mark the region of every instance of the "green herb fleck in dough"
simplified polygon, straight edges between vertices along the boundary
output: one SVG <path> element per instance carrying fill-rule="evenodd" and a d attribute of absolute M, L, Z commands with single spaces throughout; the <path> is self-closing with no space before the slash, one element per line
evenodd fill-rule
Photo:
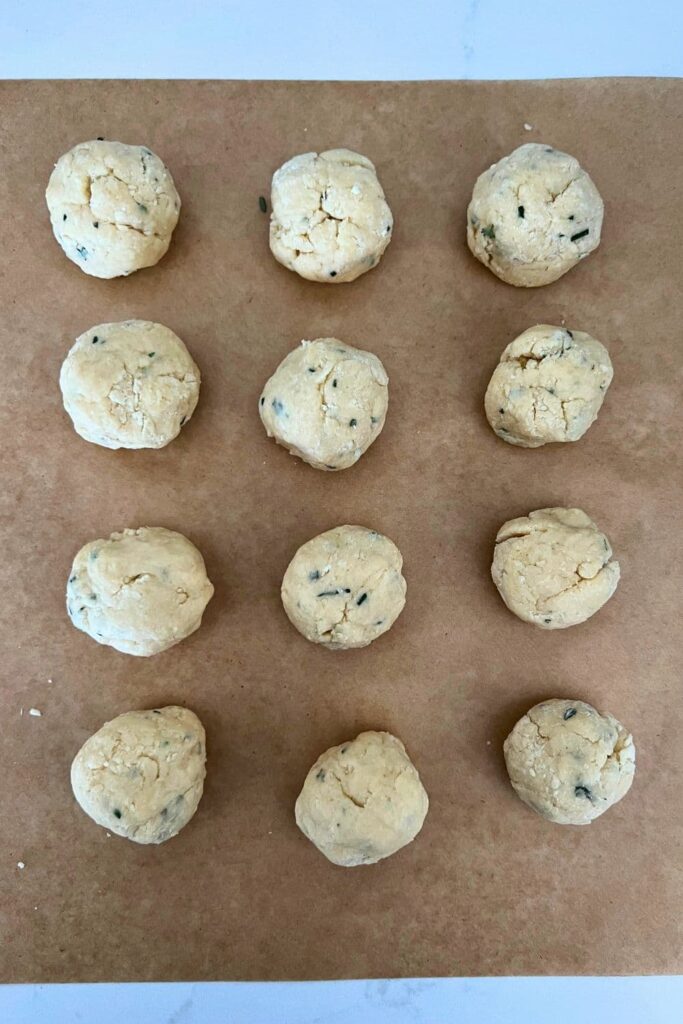
<path fill-rule="evenodd" d="M 122 819 L 122 813 L 120 809 L 116 808 L 114 808 L 113 812 L 114 816 L 118 819 Z"/>
<path fill-rule="evenodd" d="M 316 778 L 320 781 L 324 781 L 326 776 L 325 770 L 321 768 L 316 774 Z"/>
<path fill-rule="evenodd" d="M 148 353 L 148 357 L 151 358 L 155 356 L 155 351 L 153 351 Z"/>
<path fill-rule="evenodd" d="M 144 213 L 148 213 L 149 212 L 147 206 L 138 202 L 136 204 L 140 210 Z"/>
<path fill-rule="evenodd" d="M 490 225 L 482 229 L 482 235 L 490 239 L 494 240 L 496 236 L 495 235 L 495 229 L 493 225 Z"/>
<path fill-rule="evenodd" d="M 574 242 L 588 235 L 590 230 L 589 228 L 586 228 L 581 231 L 576 233 L 570 237 L 570 241 Z"/>
<path fill-rule="evenodd" d="M 575 708 L 568 708 L 564 713 L 563 718 L 565 721 L 570 719 L 575 716 L 577 712 Z"/>

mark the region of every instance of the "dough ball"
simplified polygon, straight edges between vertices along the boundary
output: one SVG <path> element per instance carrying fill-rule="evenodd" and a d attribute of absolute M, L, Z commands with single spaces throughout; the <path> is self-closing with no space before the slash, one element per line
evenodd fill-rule
<path fill-rule="evenodd" d="M 612 559 L 612 550 L 607 538 L 582 510 L 574 508 L 549 508 L 532 512 L 527 516 L 508 521 L 498 531 L 492 567 L 493 580 L 508 608 L 521 619 L 546 629 L 561 629 L 578 624 L 589 618 L 602 607 L 615 591 L 620 577 L 620 564 Z"/>
<path fill-rule="evenodd" d="M 520 147 L 493 165 L 477 179 L 468 211 L 467 224 L 467 240 L 471 252 L 497 276 L 509 284 L 525 287 L 535 287 L 556 281 L 599 245 L 603 215 L 603 201 L 593 182 L 574 157 L 543 144 L 531 143 Z"/>
<path fill-rule="evenodd" d="M 87 544 L 76 554 L 67 585 L 67 611 L 74 625 L 100 643 L 132 655 L 148 656 L 164 651 L 182 640 L 199 628 L 203 613 L 214 592 L 201 555 L 195 546 L 181 534 L 161 527 L 143 527 L 114 533 L 107 539 L 98 539 Z"/>
<path fill-rule="evenodd" d="M 158 709 L 127 712 L 108 722 L 84 743 L 71 765 L 71 782 L 74 795 L 84 812 L 98 824 L 119 835 L 141 844 L 159 844 L 176 835 L 193 818 L 203 792 L 206 756 L 204 727 L 193 712 L 177 705 Z"/>
<path fill-rule="evenodd" d="M 104 140 L 93 140 L 77 145 L 59 159 L 51 175 L 46 192 L 46 198 L 54 234 L 66 255 L 86 273 L 99 278 L 111 278 L 128 275 L 139 269 L 155 265 L 166 253 L 179 216 L 180 200 L 171 175 L 159 157 L 145 147 Z"/>
<path fill-rule="evenodd" d="M 395 544 L 385 536 L 361 526 L 344 525 L 320 534 L 302 546 L 289 564 L 282 582 L 282 601 L 290 621 L 308 640 L 335 649 L 363 648 L 390 628 L 405 605 L 406 583 L 401 573 L 402 556 Z"/>
<path fill-rule="evenodd" d="M 391 238 L 393 219 L 373 164 L 366 157 L 346 149 L 337 149 L 320 153 L 306 153 L 290 159 L 273 176 L 271 198 L 270 246 L 273 254 L 280 263 L 307 279 L 320 282 L 339 283 L 352 281 L 378 263 Z"/>
<path fill-rule="evenodd" d="M 309 772 L 295 806 L 296 823 L 301 830 L 330 861 L 344 867 L 372 864 L 391 855 L 412 841 L 421 829 L 428 810 L 428 798 L 417 771 L 408 756 L 402 742 L 387 732 L 368 731 L 360 734 L 356 739 L 330 749 L 320 756 Z"/>
<path fill-rule="evenodd" d="M 538 704 L 519 720 L 505 741 L 504 754 L 511 782 L 518 796 L 536 812 L 556 823 L 580 825 L 589 824 L 622 798 L 631 786 L 635 769 L 635 750 L 631 736 L 617 720 L 608 714 L 602 714 L 585 702 L 555 699 Z"/>
<path fill-rule="evenodd" d="M 323 470 L 340 470 L 352 466 L 375 440 L 383 428 L 388 404 L 388 378 L 382 363 L 374 354 L 346 345 L 333 337 L 303 342 L 299 347 L 287 355 L 265 386 L 259 404 L 260 415 L 269 436 L 314 467 Z"/>
<path fill-rule="evenodd" d="M 86 440 L 111 449 L 161 448 L 173 440 L 192 415 L 198 400 L 201 374 L 181 339 L 168 328 L 160 324 L 141 320 L 96 325 L 80 336 L 67 355 L 59 375 L 64 405 L 78 434 Z"/>
<path fill-rule="evenodd" d="M 537 325 L 526 330 L 506 347 L 489 383 L 485 399 L 485 408 L 488 421 L 499 437 L 511 444 L 533 449 L 549 442 L 577 441 L 596 419 L 613 376 L 613 369 L 607 350 L 601 343 L 584 332 L 546 325 Z"/>

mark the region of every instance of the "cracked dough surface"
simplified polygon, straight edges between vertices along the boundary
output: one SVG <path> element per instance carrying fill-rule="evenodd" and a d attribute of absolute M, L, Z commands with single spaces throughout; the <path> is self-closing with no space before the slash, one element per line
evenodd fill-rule
<path fill-rule="evenodd" d="M 159 844 L 176 835 L 193 817 L 203 793 L 206 756 L 204 727 L 193 712 L 177 705 L 158 709 L 127 712 L 108 722 L 87 740 L 76 756 L 71 767 L 71 782 L 74 796 L 84 812 L 98 824 L 119 835 L 141 844 Z"/>
<path fill-rule="evenodd" d="M 578 440 L 596 419 L 613 376 L 612 364 L 607 350 L 600 342 L 584 332 L 543 324 L 529 328 L 506 347 L 488 385 L 485 400 L 485 410 L 489 423 L 500 438 L 511 444 L 529 448 L 534 448 L 550 442 L 565 442 Z"/>
<path fill-rule="evenodd" d="M 580 825 L 589 824 L 624 796 L 632 784 L 635 768 L 635 750 L 631 736 L 615 718 L 608 714 L 602 714 L 590 705 L 580 701 L 554 699 L 538 704 L 519 720 L 504 743 L 504 755 L 511 782 L 519 798 L 544 817 L 556 823 Z"/>
<path fill-rule="evenodd" d="M 393 219 L 373 164 L 368 158 L 347 149 L 335 149 L 318 154 L 311 152 L 293 157 L 274 173 L 272 182 L 271 199 L 270 247 L 273 254 L 280 263 L 307 279 L 327 283 L 340 283 L 352 281 L 378 263 L 391 238 Z"/>
<path fill-rule="evenodd" d="M 111 449 L 161 448 L 173 440 L 192 415 L 198 401 L 200 382 L 199 370 L 181 339 L 168 328 L 160 324 L 141 320 L 129 320 L 124 322 L 100 324 L 82 334 L 70 350 L 61 368 L 60 383 L 64 405 L 78 434 L 86 440 Z"/>
<path fill-rule="evenodd" d="M 302 341 L 300 346 L 288 354 L 266 384 L 259 402 L 259 412 L 268 435 L 309 464 L 321 470 L 340 470 L 352 466 L 375 440 L 383 428 L 388 404 L 388 377 L 380 360 L 374 354 L 354 348 L 333 338 L 324 338 L 313 341 Z"/>
<path fill-rule="evenodd" d="M 45 192 L 54 235 L 66 255 L 87 274 L 101 278 L 123 276 L 157 263 L 166 253 L 179 216 L 180 200 L 172 178 L 164 163 L 149 148 L 104 140 L 92 140 L 77 145 L 58 159 Z"/>
<path fill-rule="evenodd" d="M 121 652 L 139 656 L 148 656 L 164 651 L 182 640 L 199 628 L 203 613 L 215 590 L 207 576 L 203 558 L 195 546 L 181 534 L 161 527 L 142 527 L 113 533 L 108 539 L 98 539 L 87 544 L 76 554 L 67 585 L 67 610 L 73 624 L 101 644 L 110 646 Z"/>
<path fill-rule="evenodd" d="M 330 861 L 344 867 L 372 864 L 394 853 L 412 841 L 421 829 L 427 813 L 429 801 L 416 769 L 410 760 L 401 741 L 387 732 L 368 731 L 360 734 L 356 739 L 329 749 L 320 756 L 308 773 L 295 807 L 296 822 L 301 830 Z"/>
<path fill-rule="evenodd" d="M 596 613 L 615 592 L 620 576 L 620 564 L 612 559 L 612 550 L 608 540 L 591 519 L 581 509 L 556 507 L 534 511 L 527 516 L 508 521 L 498 530 L 491 572 L 493 580 L 508 608 L 521 619 L 546 629 L 564 628 L 581 623 Z"/>
<path fill-rule="evenodd" d="M 405 605 L 406 583 L 401 573 L 402 563 L 401 553 L 392 541 L 375 531 L 356 525 L 344 525 L 320 534 L 299 548 L 286 570 L 282 584 L 282 601 L 290 622 L 309 640 L 337 650 L 365 647 L 391 627 Z"/>
<path fill-rule="evenodd" d="M 509 284 L 525 287 L 541 286 L 555 281 L 599 246 L 603 216 L 603 201 L 593 182 L 574 157 L 541 143 L 530 143 L 520 147 L 482 173 L 475 184 L 467 216 L 467 242 L 472 253 L 498 277 Z"/>

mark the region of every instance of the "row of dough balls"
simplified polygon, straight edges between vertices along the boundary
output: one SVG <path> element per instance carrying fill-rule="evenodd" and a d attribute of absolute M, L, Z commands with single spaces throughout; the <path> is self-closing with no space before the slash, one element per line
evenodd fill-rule
<path fill-rule="evenodd" d="M 164 325 L 141 320 L 99 324 L 79 336 L 64 360 L 59 377 L 63 403 L 78 434 L 88 441 L 109 448 L 161 448 L 174 439 L 193 414 L 199 398 L 200 372 L 182 340 Z M 388 376 L 379 357 L 330 337 L 301 342 L 300 346 L 287 355 L 266 383 L 259 400 L 259 412 L 269 437 L 315 468 L 330 472 L 352 467 L 382 432 L 388 409 Z M 606 347 L 586 333 L 548 325 L 538 325 L 528 329 L 506 347 L 488 385 L 485 398 L 486 415 L 497 436 L 511 444 L 526 447 L 578 440 L 596 418 L 614 373 Z"/>
<path fill-rule="evenodd" d="M 66 609 L 73 624 L 101 644 L 134 656 L 150 656 L 169 649 L 197 630 L 214 591 L 199 551 L 184 535 L 161 527 L 143 527 L 117 532 L 84 545 L 74 558 L 66 589 Z M 406 588 L 400 550 L 389 538 L 364 526 L 343 525 L 320 534 L 301 546 L 293 557 L 282 579 L 281 596 L 285 612 L 296 629 L 308 640 L 336 651 L 365 647 L 391 628 L 405 606 Z M 615 592 L 620 576 L 620 565 L 613 557 L 608 539 L 581 509 L 548 508 L 505 523 L 498 532 L 491 571 L 494 582 L 508 608 L 521 619 L 545 629 L 563 629 L 581 623 L 597 612 Z"/>
<path fill-rule="evenodd" d="M 162 708 L 127 712 L 106 723 L 85 742 L 71 764 L 72 790 L 79 805 L 96 824 L 140 844 L 159 844 L 176 835 L 192 818 L 201 799 L 206 771 L 205 730 L 193 711 L 176 705 Z M 368 731 L 321 754 L 309 771 L 295 805 L 295 821 L 303 833 L 333 863 L 345 867 L 372 864 L 398 851 L 418 836 L 429 808 L 428 795 L 402 742 L 386 731 Z M 517 723 L 503 745 L 510 782 L 523 802 L 552 823 L 587 825 L 621 799 L 631 787 L 635 769 L 635 750 L 631 734 L 614 718 L 581 701 L 553 699 L 534 706 Z"/>
<path fill-rule="evenodd" d="M 574 157 L 539 142 L 523 145 L 490 167 L 477 179 L 467 213 L 467 239 L 471 252 L 500 279 L 517 286 L 535 287 L 555 281 L 599 246 L 604 204 L 592 180 Z M 86 273 L 103 279 L 123 276 L 157 263 L 167 251 L 182 205 L 171 175 L 161 159 L 148 148 L 98 138 L 75 146 L 58 160 L 47 185 L 46 198 L 55 237 L 68 257 Z M 393 218 L 374 166 L 368 158 L 345 148 L 317 153 L 310 152 L 293 157 L 273 174 L 271 193 L 270 248 L 277 261 L 307 279 L 327 283 L 349 283 L 377 265 L 392 236 Z"/>

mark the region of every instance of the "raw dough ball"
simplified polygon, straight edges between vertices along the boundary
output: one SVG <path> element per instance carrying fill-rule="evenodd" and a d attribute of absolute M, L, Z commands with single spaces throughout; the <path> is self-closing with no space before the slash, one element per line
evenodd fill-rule
<path fill-rule="evenodd" d="M 166 253 L 179 216 L 180 200 L 171 175 L 159 157 L 145 147 L 104 140 L 93 140 L 77 145 L 59 159 L 51 175 L 46 192 L 46 198 L 54 234 L 66 255 L 86 273 L 102 279 L 123 276 L 157 263 Z"/>
<path fill-rule="evenodd" d="M 580 701 L 554 699 L 538 704 L 519 720 L 505 741 L 504 751 L 507 768 L 513 787 L 522 800 L 541 815 L 556 823 L 582 825 L 590 823 L 623 797 L 631 786 L 635 769 L 635 750 L 631 736 L 617 720 L 608 714 L 601 714 L 588 704 Z"/>
<path fill-rule="evenodd" d="M 61 368 L 60 383 L 64 404 L 78 434 L 85 439 L 108 448 L 161 448 L 174 439 L 197 406 L 201 374 L 181 339 L 164 325 L 142 320 L 129 320 L 119 323 L 99 324 L 81 335 L 70 350 Z"/>
<path fill-rule="evenodd" d="M 506 522 L 498 531 L 492 567 L 493 580 L 508 608 L 520 618 L 546 629 L 564 628 L 581 623 L 597 612 L 614 593 L 620 577 L 619 563 L 612 560 L 612 549 L 606 537 L 582 510 L 574 508 L 549 508 L 531 512 L 528 516 Z"/>
<path fill-rule="evenodd" d="M 388 378 L 382 363 L 374 354 L 351 347 L 332 337 L 302 342 L 301 346 L 287 355 L 265 386 L 259 404 L 260 415 L 269 436 L 314 467 L 325 470 L 339 470 L 352 466 L 375 440 L 383 428 L 388 404 Z"/>
<path fill-rule="evenodd" d="M 296 821 L 300 829 L 331 862 L 344 867 L 372 864 L 394 853 L 412 841 L 421 829 L 428 810 L 427 794 L 402 742 L 387 732 L 368 731 L 360 734 L 356 739 L 330 749 L 320 756 L 309 772 L 295 806 Z"/>
<path fill-rule="evenodd" d="M 87 544 L 76 554 L 67 585 L 67 610 L 74 625 L 100 643 L 132 655 L 149 656 L 172 647 L 199 628 L 203 613 L 214 592 L 201 555 L 195 546 L 181 534 L 161 527 L 142 527 L 113 533 L 108 539 L 98 539 Z"/>
<path fill-rule="evenodd" d="M 603 214 L 603 202 L 593 182 L 574 157 L 542 144 L 530 143 L 520 147 L 493 165 L 477 179 L 467 216 L 467 240 L 471 252 L 501 279 L 512 285 L 534 287 L 554 282 L 599 246 Z"/>
<path fill-rule="evenodd" d="M 589 334 L 544 324 L 529 328 L 506 347 L 489 383 L 485 399 L 486 415 L 494 431 L 508 443 L 528 448 L 535 448 L 549 442 L 577 441 L 596 419 L 613 376 L 612 365 L 606 348 Z"/>
<path fill-rule="evenodd" d="M 282 584 L 282 601 L 290 621 L 307 639 L 334 649 L 347 649 L 364 647 L 390 628 L 405 605 L 406 583 L 401 573 L 402 556 L 395 544 L 385 536 L 361 526 L 344 525 L 320 534 L 299 548 L 286 570 Z"/>
<path fill-rule="evenodd" d="M 141 844 L 159 844 L 176 835 L 192 819 L 201 798 L 206 770 L 205 731 L 197 716 L 190 710 L 175 705 L 158 709 L 127 712 L 108 722 L 85 742 L 71 765 L 71 782 L 74 795 L 81 808 L 98 824 L 119 835 Z"/>
<path fill-rule="evenodd" d="M 378 263 L 391 238 L 393 219 L 373 164 L 366 157 L 346 149 L 337 149 L 320 153 L 306 153 L 290 159 L 273 176 L 271 198 L 270 246 L 276 260 L 306 279 L 329 283 L 351 282 Z"/>

